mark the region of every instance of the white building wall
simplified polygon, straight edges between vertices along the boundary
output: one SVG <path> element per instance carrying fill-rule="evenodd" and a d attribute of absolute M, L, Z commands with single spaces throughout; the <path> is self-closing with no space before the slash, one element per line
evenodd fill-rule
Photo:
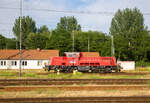
<path fill-rule="evenodd" d="M 118 61 L 117 64 L 121 64 L 120 65 L 123 69 L 124 70 L 135 70 L 135 61 Z"/>
<path fill-rule="evenodd" d="M 49 64 L 50 60 L 22 60 L 22 62 L 25 61 L 27 62 L 27 65 L 22 65 L 22 69 L 42 69 L 44 66 Z M 1 61 L 6 61 L 6 65 L 4 66 L 3 64 L 3 66 L 0 64 L 0 69 L 19 69 L 19 60 L 1 60 L 0 61 L 1 64 Z M 17 63 L 17 65 L 12 65 L 12 61 L 16 61 Z"/>

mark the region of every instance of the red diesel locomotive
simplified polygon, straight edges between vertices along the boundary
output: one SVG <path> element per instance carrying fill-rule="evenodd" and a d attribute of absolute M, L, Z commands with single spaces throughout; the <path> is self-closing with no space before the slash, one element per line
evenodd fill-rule
<path fill-rule="evenodd" d="M 120 70 L 117 65 L 116 62 L 115 57 L 100 57 L 102 56 L 96 57 L 86 57 L 82 56 L 82 53 L 78 52 L 66 52 L 66 57 L 52 57 L 51 60 L 49 67 L 48 71 L 49 70 L 53 70 L 58 71 L 58 70 L 62 72 L 73 72 L 71 71 L 76 70 L 82 72 L 109 72 L 116 71 L 116 72 L 120 71 Z"/>

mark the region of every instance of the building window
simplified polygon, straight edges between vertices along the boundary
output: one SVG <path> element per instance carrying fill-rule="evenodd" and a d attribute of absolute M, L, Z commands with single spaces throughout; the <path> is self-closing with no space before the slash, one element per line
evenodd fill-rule
<path fill-rule="evenodd" d="M 4 66 L 6 66 L 6 61 L 4 61 Z"/>
<path fill-rule="evenodd" d="M 27 61 L 23 61 L 22 64 L 23 66 L 27 66 Z"/>
<path fill-rule="evenodd" d="M 1 66 L 3 66 L 3 61 L 1 61 Z"/>
<path fill-rule="evenodd" d="M 13 66 L 17 66 L 17 61 L 12 61 L 11 64 Z"/>
<path fill-rule="evenodd" d="M 0 61 L 0 65 L 2 66 L 6 66 L 6 61 Z"/>
<path fill-rule="evenodd" d="M 42 65 L 42 61 L 40 59 L 37 63 L 38 66 L 41 66 Z"/>

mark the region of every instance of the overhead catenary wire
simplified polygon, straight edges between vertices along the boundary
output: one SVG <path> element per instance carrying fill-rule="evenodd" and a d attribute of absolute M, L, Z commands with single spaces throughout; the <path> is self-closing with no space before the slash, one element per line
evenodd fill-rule
<path fill-rule="evenodd" d="M 16 3 L 12 0 L 9 1 L 11 2 L 3 3 L 1 4 L 3 5 L 11 5 Z M 5 1 L 6 0 L 4 0 L 4 1 Z"/>
<path fill-rule="evenodd" d="M 65 10 L 60 10 L 46 9 L 40 9 L 34 8 L 28 9 L 24 8 L 24 10 L 31 11 L 38 11 L 49 12 L 62 13 L 67 13 L 71 14 L 69 13 L 74 14 L 83 14 L 94 15 L 98 14 L 101 15 L 99 14 L 109 15 L 113 15 L 116 13 L 112 12 L 104 12 L 106 11 L 102 12 L 98 11 L 99 12 L 91 11 L 73 11 L 67 10 L 69 11 Z M 0 7 L 0 9 L 4 9 L 15 10 L 19 10 L 19 8 L 9 7 Z"/>
<path fill-rule="evenodd" d="M 68 13 L 79 14 L 83 14 L 94 15 L 98 14 L 96 15 L 103 15 L 101 14 L 108 15 L 113 15 L 117 12 L 102 11 L 78 11 L 64 10 L 59 10 L 49 9 L 45 9 L 31 8 L 27 8 L 29 9 L 24 8 L 24 10 L 26 10 L 30 11 L 28 10 L 33 11 L 38 11 L 49 12 L 62 13 Z M 19 10 L 19 8 L 11 7 L 0 7 L 0 9 L 6 9 L 15 10 Z M 143 13 L 143 15 L 149 15 L 150 17 L 150 13 Z"/>
<path fill-rule="evenodd" d="M 103 15 L 112 16 L 116 13 L 115 12 L 101 11 L 80 11 L 82 10 L 78 11 L 64 10 L 59 10 L 47 9 L 43 9 L 39 8 L 41 9 L 37 8 L 26 8 L 22 9 L 25 11 L 29 11 L 42 12 L 47 12 L 54 13 L 52 12 L 57 13 L 65 13 L 74 14 L 89 15 Z M 1 5 L 0 9 L 16 10 L 18 10 L 19 12 L 20 8 L 14 7 L 2 7 Z M 97 28 L 93 27 L 88 27 L 90 26 L 86 27 L 82 26 L 82 28 L 96 29 L 94 30 L 96 30 L 100 28 L 101 27 L 95 27 Z M 146 12 L 148 13 L 143 13 L 143 15 L 150 16 L 150 13 Z M 8 25 L 13 25 L 11 24 L 5 24 Z M 0 24 L 4 24 L 5 23 L 0 23 Z"/>
<path fill-rule="evenodd" d="M 76 14 L 80 14 L 84 15 L 82 14 L 93 15 L 97 15 L 95 14 L 102 15 L 114 15 L 115 13 L 116 12 L 112 12 L 102 11 L 103 12 L 97 11 L 74 11 L 60 10 L 44 9 L 30 8 L 26 9 L 25 7 L 24 10 L 33 11 L 38 11 L 49 12 L 62 13 L 71 13 Z M 18 10 L 21 8 L 11 7 L 0 7 L 0 9 L 7 9 L 14 10 Z M 81 27 L 84 28 L 96 29 L 98 28 L 93 27 L 95 28 L 91 27 Z M 150 13 L 143 13 L 143 15 L 147 15 L 150 16 Z"/>

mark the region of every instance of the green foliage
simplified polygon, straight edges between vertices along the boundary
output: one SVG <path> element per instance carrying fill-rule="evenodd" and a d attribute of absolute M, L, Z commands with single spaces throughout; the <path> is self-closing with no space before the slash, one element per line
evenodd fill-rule
<path fill-rule="evenodd" d="M 111 42 L 111 38 L 107 35 L 103 33 L 99 32 L 91 32 L 93 31 L 86 32 L 78 31 L 74 31 L 71 33 L 64 30 L 54 30 L 52 33 L 52 35 L 49 41 L 47 41 L 46 48 L 47 49 L 56 49 L 60 50 L 60 55 L 64 55 L 64 52 L 71 52 L 72 50 L 72 45 L 73 41 L 72 38 L 74 34 L 75 43 L 74 41 L 74 45 L 75 45 L 74 51 L 79 52 L 87 52 L 88 50 L 88 40 L 89 38 L 90 51 L 93 52 L 100 52 L 100 55 L 105 56 L 110 56 L 110 50 Z"/>
<path fill-rule="evenodd" d="M 144 24 L 144 20 L 143 15 L 137 8 L 131 9 L 128 8 L 123 10 L 118 10 L 118 12 L 117 12 L 112 20 L 111 24 L 110 33 L 114 36 L 115 52 L 116 53 L 115 55 L 118 59 L 125 60 L 134 60 L 136 61 L 141 60 L 139 61 L 143 60 L 145 61 L 147 56 L 147 52 L 149 49 L 149 43 L 150 37 L 148 33 L 147 29 Z"/>
<path fill-rule="evenodd" d="M 19 47 L 19 43 L 17 42 L 15 38 L 9 39 L 11 38 L 6 38 L 6 48 L 9 49 L 15 49 Z M 16 48 L 16 46 L 17 46 L 17 47 Z"/>
<path fill-rule="evenodd" d="M 135 67 L 146 67 L 150 66 L 150 62 L 141 61 L 137 61 L 135 65 L 137 66 Z"/>
<path fill-rule="evenodd" d="M 76 30 L 78 31 L 81 30 L 81 27 L 78 23 L 75 17 L 73 16 L 67 16 L 69 17 L 64 16 L 66 17 L 62 17 L 61 16 L 60 21 L 57 25 L 57 30 L 65 30 L 69 32 L 73 32 L 71 31 Z"/>
<path fill-rule="evenodd" d="M 47 49 L 58 49 L 60 51 L 60 55 L 64 55 L 64 52 L 72 50 L 71 49 L 71 34 L 68 32 L 64 30 L 58 31 L 60 30 L 54 30 L 52 33 L 52 35 L 49 41 L 47 41 L 46 48 Z"/>
<path fill-rule="evenodd" d="M 0 49 L 6 49 L 6 41 L 5 37 L 0 34 Z"/>
<path fill-rule="evenodd" d="M 30 33 L 27 37 L 25 46 L 26 46 L 27 49 L 38 49 L 36 48 L 44 49 L 46 45 L 47 38 L 44 36 L 40 34 Z"/>
<path fill-rule="evenodd" d="M 4 37 L 5 36 L 0 35 L 0 49 L 16 49 L 16 42 L 17 42 L 13 37 L 12 39 Z"/>
<path fill-rule="evenodd" d="M 22 20 L 22 44 L 23 48 L 25 48 L 25 44 L 27 36 L 32 32 L 35 33 L 37 29 L 36 30 L 36 25 L 34 20 L 28 16 L 23 16 L 21 20 Z M 13 32 L 15 36 L 16 36 L 18 41 L 20 40 L 20 16 L 17 20 L 16 18 L 13 28 Z"/>
<path fill-rule="evenodd" d="M 99 52 L 101 56 L 110 56 L 110 50 L 111 42 L 111 38 L 107 35 L 103 33 L 94 31 L 83 32 L 79 31 L 75 31 L 74 33 L 75 37 L 74 35 L 75 41 L 75 51 L 82 52 L 87 52 L 88 50 L 88 40 L 89 42 L 89 47 L 90 47 L 89 51 L 94 52 Z"/>
<path fill-rule="evenodd" d="M 38 30 L 38 34 L 39 33 L 49 39 L 50 39 L 52 32 L 51 34 L 51 30 L 50 32 L 48 28 L 46 25 L 41 26 Z"/>
<path fill-rule="evenodd" d="M 42 25 L 44 26 L 41 26 L 38 30 L 39 33 L 48 32 L 49 32 L 48 27 L 46 25 Z"/>

